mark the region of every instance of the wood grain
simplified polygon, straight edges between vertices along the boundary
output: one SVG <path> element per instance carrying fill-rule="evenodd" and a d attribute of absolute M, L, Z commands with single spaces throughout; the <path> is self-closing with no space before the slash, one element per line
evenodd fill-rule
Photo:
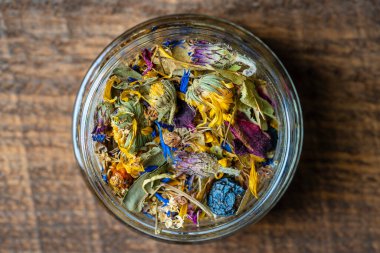
<path fill-rule="evenodd" d="M 208 1 L 199 0 L 115 1 L 2 1 L 0 3 L 0 238 L 0 252 L 202 252 L 206 253 L 255 252 L 380 252 L 380 59 L 380 2 L 374 1 L 250 0 Z M 94 58 L 112 39 L 135 24 L 156 16 L 182 12 L 204 13 L 228 19 L 246 27 L 260 37 L 278 54 L 293 77 L 301 98 L 305 124 L 305 141 L 301 162 L 293 183 L 278 205 L 258 224 L 249 226 L 238 233 L 225 239 L 197 245 L 185 245 L 169 244 L 151 239 L 133 231 L 111 216 L 97 201 L 84 182 L 73 156 L 71 140 L 71 115 L 74 99 L 82 78 Z"/>

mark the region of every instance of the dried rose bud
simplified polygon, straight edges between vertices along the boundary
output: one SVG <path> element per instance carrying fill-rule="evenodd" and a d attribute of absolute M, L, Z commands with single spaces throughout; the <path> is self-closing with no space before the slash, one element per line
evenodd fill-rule
<path fill-rule="evenodd" d="M 170 147 L 178 147 L 181 141 L 181 138 L 177 133 L 173 132 L 165 132 L 163 135 L 164 143 Z"/>

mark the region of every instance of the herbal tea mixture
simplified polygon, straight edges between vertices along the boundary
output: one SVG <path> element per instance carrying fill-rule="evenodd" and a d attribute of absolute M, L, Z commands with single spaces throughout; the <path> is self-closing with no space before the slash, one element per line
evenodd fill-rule
<path fill-rule="evenodd" d="M 215 219 L 240 213 L 251 199 L 259 197 L 258 192 L 270 179 L 273 174 L 273 157 L 277 139 L 277 130 L 278 126 L 271 100 L 266 89 L 267 82 L 257 77 L 255 62 L 226 45 L 203 40 L 168 40 L 159 45 L 144 49 L 131 58 L 124 59 L 113 71 L 107 81 L 102 102 L 97 107 L 95 115 L 95 128 L 92 133 L 93 140 L 96 144 L 96 151 L 102 165 L 102 178 L 129 211 L 143 214 L 155 221 L 157 234 L 163 226 L 172 229 L 181 228 L 192 222 L 198 225 L 204 219 Z"/>

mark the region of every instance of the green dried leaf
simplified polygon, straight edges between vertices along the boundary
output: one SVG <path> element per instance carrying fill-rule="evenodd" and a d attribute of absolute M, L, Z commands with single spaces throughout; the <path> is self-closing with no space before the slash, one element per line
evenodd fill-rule
<path fill-rule="evenodd" d="M 128 79 L 128 77 L 134 78 L 138 80 L 142 79 L 142 77 L 139 73 L 132 69 L 128 66 L 123 64 L 121 64 L 113 70 L 113 74 L 117 76 L 122 79 Z"/>
<path fill-rule="evenodd" d="M 141 154 L 140 158 L 142 163 L 144 167 L 153 166 L 160 166 L 165 163 L 166 160 L 165 159 L 163 155 L 162 151 L 160 147 L 153 147 L 153 148 L 146 152 L 142 154 Z"/>
<path fill-rule="evenodd" d="M 190 53 L 190 47 L 187 42 L 173 48 L 172 51 L 172 55 L 174 59 L 184 62 L 189 63 L 191 62 L 191 58 L 188 54 L 189 51 Z"/>
<path fill-rule="evenodd" d="M 169 164 L 165 163 L 154 171 L 146 173 L 142 175 L 133 183 L 124 199 L 123 203 L 128 210 L 134 212 L 141 212 L 145 200 L 148 195 L 143 188 L 144 181 L 149 179 L 155 176 L 165 172 L 168 168 Z M 153 190 L 155 186 L 154 184 L 149 191 Z"/>
<path fill-rule="evenodd" d="M 238 209 L 236 213 L 236 215 L 240 214 L 245 208 L 250 200 L 251 200 L 253 196 L 251 192 L 249 191 L 251 190 L 246 190 L 244 195 L 241 201 L 240 202 Z"/>
<path fill-rule="evenodd" d="M 236 71 L 240 70 L 242 66 L 238 65 L 239 64 L 235 64 L 233 65 L 229 68 L 227 69 L 230 71 L 236 72 Z"/>
<path fill-rule="evenodd" d="M 232 71 L 227 70 L 215 69 L 215 71 L 223 77 L 227 79 L 228 79 L 235 84 L 240 85 L 242 85 L 246 79 L 246 77 L 238 74 Z"/>
<path fill-rule="evenodd" d="M 255 118 L 253 112 L 253 108 L 247 105 L 240 101 L 238 101 L 237 104 L 237 110 L 244 113 L 248 118 L 254 121 L 255 121 Z"/>
<path fill-rule="evenodd" d="M 274 117 L 274 112 L 273 108 L 269 103 L 269 102 L 260 97 L 257 92 L 255 88 L 255 86 L 251 81 L 247 80 L 246 82 L 243 82 L 241 90 L 241 96 L 240 101 L 246 105 L 247 105 L 258 111 L 259 111 L 266 115 L 270 117 Z"/>
<path fill-rule="evenodd" d="M 161 183 L 160 180 L 166 178 L 174 178 L 175 176 L 176 175 L 165 173 L 161 174 L 159 174 L 152 177 L 148 179 L 144 180 L 142 186 L 145 192 L 146 192 L 152 195 L 153 194 L 156 192 L 157 188 L 157 186 Z"/>
<path fill-rule="evenodd" d="M 161 58 L 161 60 L 159 59 L 157 59 L 153 62 L 157 65 L 157 69 L 170 77 L 172 77 L 174 71 L 178 69 L 183 69 L 183 67 L 178 64 L 174 61 L 171 60 L 167 58 Z"/>

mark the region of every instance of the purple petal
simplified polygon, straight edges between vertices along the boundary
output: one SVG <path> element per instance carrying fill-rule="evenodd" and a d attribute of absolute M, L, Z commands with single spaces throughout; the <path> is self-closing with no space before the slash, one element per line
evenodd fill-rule
<path fill-rule="evenodd" d="M 241 141 L 237 139 L 234 139 L 233 142 L 234 150 L 237 155 L 244 155 L 249 153 L 248 149 L 247 149 Z"/>
<path fill-rule="evenodd" d="M 147 69 L 144 70 L 143 75 L 144 75 L 153 68 L 153 64 L 151 60 L 152 53 L 147 49 L 145 48 L 142 52 L 142 57 L 145 62 L 147 66 Z"/>
<path fill-rule="evenodd" d="M 262 131 L 259 126 L 249 121 L 245 116 L 240 114 L 237 117 L 235 124 L 231 127 L 231 131 L 235 138 L 237 138 L 245 147 L 248 151 L 250 153 L 260 157 L 265 157 L 265 153 L 271 148 L 271 141 L 269 135 Z"/>
<path fill-rule="evenodd" d="M 189 105 L 181 100 L 179 100 L 178 103 L 178 107 L 179 109 L 174 118 L 174 123 L 177 128 L 184 127 L 188 128 L 189 129 L 194 129 L 195 127 L 193 123 L 196 113 Z"/>

